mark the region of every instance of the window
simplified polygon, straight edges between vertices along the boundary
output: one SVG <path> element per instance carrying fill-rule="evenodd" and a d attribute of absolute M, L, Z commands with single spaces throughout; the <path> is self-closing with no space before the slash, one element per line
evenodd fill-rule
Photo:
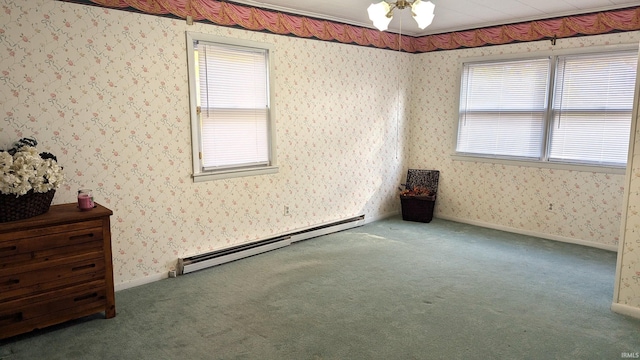
<path fill-rule="evenodd" d="M 552 109 L 552 120 L 549 155 L 550 161 L 579 161 L 602 164 L 626 165 L 627 160 L 636 76 L 637 57 L 636 53 L 618 53 L 583 56 L 568 56 L 558 57 L 557 62 L 556 84 Z"/>
<path fill-rule="evenodd" d="M 201 181 L 222 178 L 276 173 L 275 156 L 273 117 L 270 86 L 270 48 L 264 44 L 242 41 L 237 41 L 200 34 L 187 33 L 187 40 L 190 80 L 194 181 Z"/>
<path fill-rule="evenodd" d="M 549 64 L 547 59 L 537 59 L 537 60 L 482 64 L 465 64 L 461 97 L 460 126 L 458 137 L 458 152 L 499 156 L 508 156 L 526 158 L 539 158 L 544 131 L 549 73 Z"/>
<path fill-rule="evenodd" d="M 614 52 L 546 57 L 518 60 L 468 63 L 463 64 L 460 99 L 458 135 L 456 149 L 458 155 L 603 166 L 626 167 L 634 94 L 637 63 L 637 51 L 618 51 Z"/>

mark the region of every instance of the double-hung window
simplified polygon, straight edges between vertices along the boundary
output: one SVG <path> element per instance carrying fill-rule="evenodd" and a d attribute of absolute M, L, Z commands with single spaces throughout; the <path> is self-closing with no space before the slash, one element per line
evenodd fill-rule
<path fill-rule="evenodd" d="M 266 174 L 278 172 L 275 161 L 274 127 L 270 80 L 271 70 L 270 63 L 271 48 L 266 44 L 220 38 L 201 34 L 187 33 L 187 40 L 190 80 L 194 181 L 201 181 L 220 178 Z"/>
<path fill-rule="evenodd" d="M 638 57 L 637 50 L 598 53 L 549 56 L 527 59 L 464 63 L 462 72 L 456 154 L 464 156 L 613 167 L 626 167 Z"/>

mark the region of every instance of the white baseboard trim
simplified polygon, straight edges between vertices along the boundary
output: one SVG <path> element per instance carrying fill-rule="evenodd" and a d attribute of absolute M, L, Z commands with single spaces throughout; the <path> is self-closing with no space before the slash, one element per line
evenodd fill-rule
<path fill-rule="evenodd" d="M 169 277 L 168 270 L 166 272 L 158 274 L 150 275 L 143 278 L 134 279 L 129 281 L 124 282 L 114 285 L 114 289 L 116 292 L 119 291 L 139 286 L 165 279 Z"/>
<path fill-rule="evenodd" d="M 618 252 L 618 245 L 610 245 L 589 241 L 571 238 L 555 235 L 520 229 L 494 224 L 449 216 L 436 214 L 437 218 L 478 226 L 498 230 L 530 236 L 551 240 L 568 243 L 591 247 L 614 252 Z"/>
<path fill-rule="evenodd" d="M 618 303 L 612 303 L 611 309 L 613 312 L 639 319 L 640 319 L 640 308 Z"/>

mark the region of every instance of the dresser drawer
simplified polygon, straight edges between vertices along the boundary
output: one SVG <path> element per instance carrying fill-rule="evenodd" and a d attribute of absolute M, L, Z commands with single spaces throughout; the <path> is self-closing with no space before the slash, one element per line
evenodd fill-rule
<path fill-rule="evenodd" d="M 0 276 L 0 301 L 6 301 L 19 296 L 24 296 L 36 294 L 46 291 L 91 281 L 97 279 L 104 278 L 105 274 L 105 261 L 103 253 L 99 252 L 95 252 L 77 256 L 56 260 L 46 263 L 46 267 L 35 267 L 31 270 L 28 266 L 22 267 L 11 267 L 4 270 Z"/>
<path fill-rule="evenodd" d="M 106 289 L 104 280 L 97 280 L 92 282 L 66 288 L 43 294 L 21 298 L 6 302 L 0 303 L 0 334 L 6 337 L 65 321 L 69 319 L 87 315 L 104 310 L 106 303 Z"/>
<path fill-rule="evenodd" d="M 18 254 L 8 257 L 0 258 L 0 274 L 3 274 L 9 267 L 23 267 L 28 266 L 33 268 L 34 264 L 40 263 L 40 266 L 46 266 L 53 261 L 94 252 L 103 252 L 103 245 L 99 242 L 86 242 L 70 247 L 63 247 Z"/>
<path fill-rule="evenodd" d="M 17 255 L 69 246 L 91 242 L 102 243 L 103 235 L 102 221 L 98 220 L 94 220 L 70 224 L 53 226 L 46 228 L 38 228 L 27 230 L 0 234 L 0 265 L 4 262 L 6 258 L 12 257 Z"/>

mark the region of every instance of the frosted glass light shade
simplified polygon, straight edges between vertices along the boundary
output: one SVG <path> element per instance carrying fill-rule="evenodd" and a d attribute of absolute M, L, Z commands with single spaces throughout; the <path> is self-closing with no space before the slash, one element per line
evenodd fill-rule
<path fill-rule="evenodd" d="M 391 6 L 385 1 L 383 1 L 378 3 L 372 4 L 367 9 L 370 19 L 373 23 L 375 27 L 381 31 L 387 30 L 388 26 L 391 21 L 392 17 L 387 17 L 387 15 L 391 9 Z"/>
<path fill-rule="evenodd" d="M 424 29 L 431 24 L 434 17 L 434 13 L 435 5 L 429 1 L 416 0 L 412 5 L 411 10 L 412 8 L 413 17 L 418 24 L 420 29 Z"/>

